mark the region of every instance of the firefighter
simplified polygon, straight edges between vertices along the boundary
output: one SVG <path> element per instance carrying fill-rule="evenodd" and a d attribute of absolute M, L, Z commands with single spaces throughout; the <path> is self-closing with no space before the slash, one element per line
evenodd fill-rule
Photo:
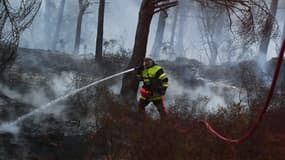
<path fill-rule="evenodd" d="M 162 68 L 162 67 L 156 64 L 152 58 L 146 57 L 143 62 L 143 66 L 142 67 L 138 67 L 137 77 L 139 81 L 143 81 L 143 85 L 141 89 L 140 90 L 141 95 L 139 99 L 138 106 L 139 112 L 144 118 L 145 116 L 145 107 L 151 102 L 155 105 L 160 115 L 161 119 L 164 119 L 166 116 L 166 112 L 163 101 L 165 93 L 168 87 L 168 79 L 166 74 Z"/>

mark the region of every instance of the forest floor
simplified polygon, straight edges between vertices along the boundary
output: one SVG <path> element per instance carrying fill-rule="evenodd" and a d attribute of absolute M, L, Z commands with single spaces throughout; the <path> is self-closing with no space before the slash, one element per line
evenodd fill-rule
<path fill-rule="evenodd" d="M 27 160 L 64 160 L 131 159 L 151 159 L 155 160 L 162 159 L 176 160 L 185 159 L 219 159 L 224 160 L 228 159 L 237 160 L 283 160 L 285 156 L 285 121 L 284 95 L 276 93 L 273 105 L 278 106 L 276 110 L 270 110 L 265 116 L 256 134 L 243 144 L 231 145 L 223 142 L 211 135 L 205 127 L 200 125 L 197 120 L 185 113 L 187 118 L 181 120 L 192 127 L 189 134 L 183 135 L 176 131 L 172 126 L 157 120 L 149 119 L 145 122 L 137 122 L 138 116 L 136 112 L 125 110 L 124 106 L 116 101 L 118 97 L 109 93 L 87 92 L 73 97 L 67 103 L 69 111 L 65 113 L 64 120 L 55 118 L 52 114 L 39 114 L 34 118 L 28 118 L 19 125 L 20 130 L 18 134 L 14 134 L 6 132 L 0 132 L 0 160 Z M 86 75 L 97 78 L 103 75 L 109 75 L 125 69 L 128 60 L 123 57 L 114 57 L 106 58 L 102 68 L 87 59 L 80 61 L 73 57 L 62 53 L 52 53 L 36 50 L 27 50 L 23 49 L 12 74 L 7 74 L 6 83 L 23 94 L 32 87 L 37 89 L 36 85 L 45 85 L 48 77 L 41 77 L 46 75 L 69 71 L 80 73 L 82 77 Z M 237 87 L 241 85 L 244 79 L 244 87 L 251 93 L 261 93 L 256 95 L 261 97 L 267 94 L 260 79 L 254 77 L 256 69 L 251 61 L 235 64 L 208 66 L 197 61 L 181 58 L 173 62 L 163 61 L 157 61 L 186 88 L 194 89 L 198 86 L 203 86 L 209 82 L 224 82 Z M 35 106 L 21 102 L 0 91 L 0 123 L 13 120 L 35 108 Z M 214 115 L 212 119 L 214 126 L 221 130 L 234 133 L 241 128 L 243 129 L 250 124 L 243 119 L 244 115 L 231 111 L 218 115 Z M 101 97 L 103 109 L 94 108 L 94 97 Z M 96 117 L 95 113 L 100 119 L 94 120 L 96 124 L 81 120 L 87 117 Z M 195 104 L 179 101 L 174 107 L 183 107 Z M 284 81 L 280 79 L 278 92 L 284 92 Z M 85 82 L 81 82 L 84 84 L 90 81 L 87 77 Z M 224 92 L 228 92 L 229 88 L 224 88 Z M 35 52 L 42 52 L 38 56 Z M 263 101 L 262 98 L 254 101 Z M 51 97 L 55 96 L 50 91 Z M 214 86 L 212 90 L 218 90 Z M 184 99 L 178 96 L 178 100 Z M 259 114 L 258 110 L 253 114 Z M 285 77 L 282 72 L 281 77 Z M 97 90 L 102 91 L 102 87 Z"/>

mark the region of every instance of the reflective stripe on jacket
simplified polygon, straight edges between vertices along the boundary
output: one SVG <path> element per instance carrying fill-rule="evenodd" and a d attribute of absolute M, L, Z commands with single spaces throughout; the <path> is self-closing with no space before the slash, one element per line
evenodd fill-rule
<path fill-rule="evenodd" d="M 141 96 L 142 99 L 146 99 L 147 98 L 150 100 L 159 100 L 161 99 L 160 90 L 163 88 L 167 88 L 168 86 L 168 81 L 166 73 L 164 73 L 163 68 L 162 70 L 161 66 L 155 64 L 151 67 L 143 70 L 141 73 L 142 74 L 137 75 L 138 78 L 143 81 L 143 88 L 147 89 L 147 90 L 151 91 L 152 94 L 151 97 L 143 97 Z"/>

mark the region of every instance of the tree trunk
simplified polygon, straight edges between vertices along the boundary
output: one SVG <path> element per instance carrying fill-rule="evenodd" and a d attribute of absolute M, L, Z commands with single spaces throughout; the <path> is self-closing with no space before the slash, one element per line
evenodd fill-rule
<path fill-rule="evenodd" d="M 166 21 L 167 15 L 166 11 L 161 11 L 159 15 L 159 19 L 157 28 L 154 42 L 153 47 L 151 52 L 151 56 L 152 54 L 153 58 L 155 58 L 159 57 L 160 49 L 162 45 L 163 37 L 164 34 Z"/>
<path fill-rule="evenodd" d="M 54 3 L 49 0 L 45 0 L 45 10 L 44 14 L 45 20 L 44 30 L 45 42 L 47 48 L 45 49 L 50 49 L 51 45 L 51 40 L 52 36 L 50 27 L 51 25 L 51 16 L 50 16 L 52 13 L 52 3 Z"/>
<path fill-rule="evenodd" d="M 270 10 L 272 17 L 270 15 L 268 16 L 263 30 L 263 34 L 261 40 L 261 42 L 259 48 L 259 54 L 265 55 L 263 56 L 266 57 L 269 44 L 272 30 L 273 24 L 273 19 L 271 18 L 274 18 L 276 14 L 278 4 L 278 0 L 272 0 L 270 8 Z"/>
<path fill-rule="evenodd" d="M 4 28 L 6 21 L 8 17 L 9 16 L 5 13 L 2 13 L 1 16 L 3 17 L 0 17 L 0 41 L 2 39 L 2 35 L 3 33 L 1 32 L 4 32 Z"/>
<path fill-rule="evenodd" d="M 84 13 L 80 8 L 77 20 L 76 34 L 75 38 L 74 49 L 74 54 L 79 54 L 80 38 L 81 33 L 81 29 L 83 14 Z"/>
<path fill-rule="evenodd" d="M 282 30 L 283 34 L 282 32 L 281 42 L 282 44 L 282 42 L 285 37 L 285 23 L 284 21 L 283 28 L 283 32 Z"/>
<path fill-rule="evenodd" d="M 99 4 L 98 17 L 97 34 L 96 42 L 96 46 L 95 61 L 100 63 L 102 60 L 102 54 L 103 40 L 104 24 L 104 16 L 105 4 L 105 0 L 100 0 Z"/>
<path fill-rule="evenodd" d="M 1 74 L 3 74 L 5 70 L 9 66 L 14 63 L 15 59 L 16 59 L 18 46 L 19 46 L 20 34 L 31 25 L 33 21 L 35 16 L 38 12 L 41 4 L 41 1 L 34 1 L 36 0 L 25 1 L 23 0 L 18 3 L 23 4 L 19 7 L 15 8 L 15 6 L 11 5 L 10 6 L 9 0 L 0 0 L 1 11 L 0 16 L 0 81 L 3 80 Z"/>
<path fill-rule="evenodd" d="M 213 11 L 213 14 L 216 13 L 217 17 L 212 17 L 210 16 L 210 22 L 212 23 L 209 23 L 213 25 L 208 26 L 210 30 L 213 29 L 212 33 L 209 34 L 213 35 L 208 38 L 210 38 L 210 42 L 209 46 L 210 46 L 211 57 L 210 64 L 215 65 L 216 65 L 218 57 L 218 48 L 219 48 L 223 38 L 220 36 L 222 36 L 221 34 L 223 30 L 225 21 L 225 11 L 224 9 L 220 9 L 217 11 Z M 211 22 L 211 21 L 215 21 L 213 22 Z"/>
<path fill-rule="evenodd" d="M 209 64 L 212 65 L 216 65 L 218 54 L 218 48 L 216 42 L 215 42 L 211 40 L 211 41 L 207 43 L 211 43 L 209 45 L 210 51 L 210 55 Z"/>
<path fill-rule="evenodd" d="M 135 39 L 135 45 L 134 43 L 133 53 L 127 68 L 131 68 L 135 66 L 141 65 L 142 63 L 143 58 L 145 57 L 148 38 L 149 34 L 150 26 L 153 15 L 154 7 L 154 3 L 148 0 L 143 0 L 141 5 L 137 27 Z M 136 73 L 134 72 L 130 72 L 132 73 L 126 74 L 123 77 L 123 81 L 121 91 L 121 95 L 125 98 L 131 103 L 133 103 L 136 101 L 136 97 L 139 81 L 136 80 Z"/>
<path fill-rule="evenodd" d="M 60 28 L 62 24 L 63 18 L 64 8 L 65 4 L 65 0 L 61 0 L 58 14 L 58 20 L 57 22 L 56 29 L 54 37 L 52 44 L 52 49 L 55 50 L 57 49 L 57 45 L 59 42 Z"/>
<path fill-rule="evenodd" d="M 207 57 L 210 65 L 215 65 L 217 61 L 218 55 L 218 49 L 226 36 L 226 34 L 222 34 L 223 29 L 225 22 L 225 9 L 219 6 L 212 5 L 211 7 L 207 6 L 212 4 L 204 5 L 203 4 L 199 7 L 201 7 L 201 26 L 202 30 L 201 33 L 203 37 L 204 41 L 204 43 L 207 47 L 206 49 L 205 47 L 206 55 Z"/>
<path fill-rule="evenodd" d="M 186 22 L 184 17 L 182 16 L 185 16 L 186 10 L 184 8 L 183 2 L 182 4 L 181 1 L 178 7 L 179 20 L 178 31 L 177 43 L 175 49 L 177 51 L 177 55 L 183 56 L 184 54 L 184 46 L 183 41 L 185 33 L 185 22 Z"/>
<path fill-rule="evenodd" d="M 173 50 L 175 45 L 174 43 L 174 39 L 176 34 L 175 34 L 177 23 L 178 12 L 178 8 L 176 6 L 174 9 L 174 16 L 172 24 L 171 33 L 170 44 Z"/>

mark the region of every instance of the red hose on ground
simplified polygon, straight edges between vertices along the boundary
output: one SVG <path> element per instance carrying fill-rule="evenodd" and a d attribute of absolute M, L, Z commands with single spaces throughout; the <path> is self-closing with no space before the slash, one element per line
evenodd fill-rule
<path fill-rule="evenodd" d="M 265 113 L 268 107 L 274 92 L 274 91 L 278 77 L 284 55 L 285 43 L 285 38 L 282 43 L 282 44 L 277 62 L 274 73 L 270 89 L 268 93 L 267 97 L 262 110 L 256 122 L 246 134 L 237 139 L 231 139 L 224 136 L 219 133 L 215 130 L 213 128 L 207 121 L 202 121 L 209 131 L 214 135 L 220 139 L 226 142 L 233 143 L 239 143 L 245 140 L 251 136 L 255 132 Z"/>

